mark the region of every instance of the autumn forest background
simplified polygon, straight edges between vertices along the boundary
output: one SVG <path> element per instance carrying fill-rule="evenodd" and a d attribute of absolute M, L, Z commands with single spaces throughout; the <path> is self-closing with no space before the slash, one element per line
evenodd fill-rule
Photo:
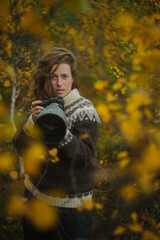
<path fill-rule="evenodd" d="M 29 88 L 35 64 L 43 54 L 53 46 L 59 46 L 67 48 L 74 52 L 78 61 L 79 76 L 81 80 L 80 89 L 81 94 L 90 99 L 95 106 L 102 120 L 98 143 L 96 149 L 96 156 L 99 166 L 96 178 L 93 202 L 85 202 L 84 208 L 93 210 L 94 214 L 93 235 L 93 240 L 160 240 L 160 109 L 160 0 L 154 0 L 27 0 L 0 0 L 0 7 L 0 131 L 0 239 L 7 240 L 23 240 L 22 234 L 21 217 L 26 207 L 25 199 L 23 197 L 23 179 L 19 166 L 20 160 L 12 146 L 12 136 L 23 120 L 26 113 L 25 105 L 30 95 Z M 55 221 L 56 217 L 50 216 L 50 210 L 40 205 L 43 213 L 49 212 L 44 217 L 46 223 Z M 38 215 L 38 219 L 34 218 L 33 222 L 42 227 L 46 227 L 38 220 L 42 217 Z M 31 206 L 33 215 L 37 215 L 37 206 Z M 35 150 L 34 157 L 36 158 L 39 153 Z"/>

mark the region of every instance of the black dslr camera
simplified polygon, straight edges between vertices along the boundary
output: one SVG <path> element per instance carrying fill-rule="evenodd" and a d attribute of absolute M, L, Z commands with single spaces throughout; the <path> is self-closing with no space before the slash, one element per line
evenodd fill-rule
<path fill-rule="evenodd" d="M 63 98 L 56 96 L 52 96 L 50 97 L 45 97 L 42 99 L 40 104 L 38 105 L 43 107 L 44 107 L 44 108 L 53 103 L 57 103 L 59 106 L 60 107 L 63 109 L 64 109 L 64 102 Z"/>
<path fill-rule="evenodd" d="M 67 125 L 66 117 L 63 110 L 64 110 L 64 102 L 63 98 L 56 96 L 52 96 L 49 98 L 46 97 L 41 100 L 40 106 L 44 107 L 44 110 L 41 111 L 38 116 L 36 121 L 36 125 L 42 130 L 42 134 L 43 136 L 42 140 L 45 144 L 50 145 L 55 145 L 59 143 L 64 137 L 66 133 Z"/>

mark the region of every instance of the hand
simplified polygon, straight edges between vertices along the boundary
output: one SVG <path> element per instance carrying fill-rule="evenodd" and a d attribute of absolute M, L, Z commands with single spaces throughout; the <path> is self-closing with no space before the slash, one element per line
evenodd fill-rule
<path fill-rule="evenodd" d="M 44 109 L 44 107 L 37 105 L 41 103 L 41 100 L 35 100 L 37 101 L 33 101 L 32 104 L 32 110 L 31 110 L 33 121 L 35 122 L 39 113 Z"/>

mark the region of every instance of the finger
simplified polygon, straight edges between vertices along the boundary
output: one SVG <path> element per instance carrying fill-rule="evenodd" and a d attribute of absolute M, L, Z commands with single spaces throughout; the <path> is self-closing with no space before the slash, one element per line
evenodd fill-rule
<path fill-rule="evenodd" d="M 37 118 L 37 117 L 39 114 L 44 108 L 42 109 L 38 109 L 34 110 L 36 109 L 32 110 L 32 114 L 33 118 Z"/>
<path fill-rule="evenodd" d="M 41 103 L 41 100 L 36 100 L 32 102 L 32 107 L 34 107 Z"/>
<path fill-rule="evenodd" d="M 45 108 L 41 106 L 36 106 L 32 108 L 32 111 L 39 111 L 40 110 L 41 111 Z"/>
<path fill-rule="evenodd" d="M 41 106 L 36 106 L 38 105 L 34 106 L 33 106 L 31 110 L 32 115 L 33 114 L 37 111 L 41 111 L 45 108 Z"/>

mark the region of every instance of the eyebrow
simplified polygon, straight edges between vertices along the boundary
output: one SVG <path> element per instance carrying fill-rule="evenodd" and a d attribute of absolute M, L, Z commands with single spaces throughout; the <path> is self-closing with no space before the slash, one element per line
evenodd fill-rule
<path fill-rule="evenodd" d="M 68 75 L 70 73 L 63 73 L 60 75 Z M 59 76 L 53 72 L 53 73 L 50 74 L 52 75 Z"/>

